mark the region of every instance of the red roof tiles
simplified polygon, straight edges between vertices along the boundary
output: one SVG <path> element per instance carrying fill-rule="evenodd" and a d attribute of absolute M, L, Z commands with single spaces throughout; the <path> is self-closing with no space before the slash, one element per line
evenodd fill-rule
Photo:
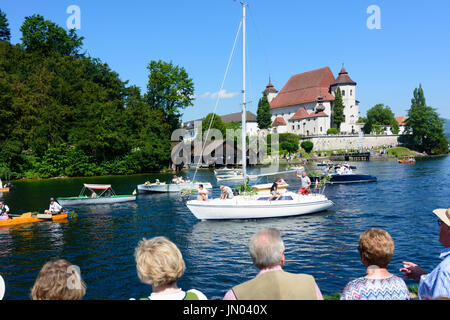
<path fill-rule="evenodd" d="M 398 125 L 406 125 L 405 120 L 406 122 L 407 118 L 403 116 L 398 116 L 400 117 L 395 117 L 396 122 L 397 120 Z"/>
<path fill-rule="evenodd" d="M 265 94 L 272 93 L 278 93 L 278 90 L 276 90 L 269 80 L 268 86 L 267 84 L 265 91 L 264 89 L 263 93 Z"/>
<path fill-rule="evenodd" d="M 287 125 L 287 124 L 283 117 L 280 116 L 276 118 L 275 119 L 272 124 L 272 126 L 276 126 Z"/>
<path fill-rule="evenodd" d="M 304 107 L 303 108 L 299 108 L 295 114 L 289 119 L 289 121 L 298 120 L 309 118 L 320 117 L 327 117 L 328 115 L 322 111 L 318 112 L 314 112 L 310 114 L 307 111 Z"/>
<path fill-rule="evenodd" d="M 337 84 L 341 84 L 341 85 L 345 84 L 356 85 L 356 81 L 355 83 L 349 76 L 348 73 L 343 66 L 342 68 L 338 76 L 338 77 L 334 83 L 335 85 Z"/>
<path fill-rule="evenodd" d="M 270 104 L 270 109 L 274 109 L 317 101 L 319 96 L 323 96 L 323 101 L 334 101 L 334 97 L 330 92 L 330 86 L 336 81 L 329 67 L 319 69 L 292 76 L 283 88 L 273 100 Z"/>

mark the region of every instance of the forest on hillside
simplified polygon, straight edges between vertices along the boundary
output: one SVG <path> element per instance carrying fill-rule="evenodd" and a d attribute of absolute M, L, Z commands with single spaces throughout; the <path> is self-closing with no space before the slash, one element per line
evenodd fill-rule
<path fill-rule="evenodd" d="M 128 174 L 158 171 L 168 166 L 170 158 L 170 138 L 172 131 L 180 126 L 181 110 L 191 105 L 194 91 L 193 82 L 184 68 L 160 60 L 149 62 L 147 91 L 142 93 L 139 87 L 129 85 L 104 62 L 97 58 L 91 57 L 82 51 L 83 37 L 79 37 L 74 30 L 68 31 L 39 15 L 27 16 L 21 27 L 21 43 L 10 44 L 11 37 L 6 14 L 0 10 L 0 178 L 10 179 L 67 176 L 86 176 L 116 174 Z"/>

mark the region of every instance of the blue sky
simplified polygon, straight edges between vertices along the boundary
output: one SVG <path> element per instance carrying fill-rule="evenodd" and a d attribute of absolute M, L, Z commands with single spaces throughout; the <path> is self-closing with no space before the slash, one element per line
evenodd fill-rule
<path fill-rule="evenodd" d="M 450 0 L 421 1 L 391 0 L 302 1 L 298 0 L 248 0 L 247 41 L 248 66 L 247 71 L 248 109 L 256 113 L 257 103 L 268 81 L 269 74 L 275 87 L 280 90 L 292 75 L 328 66 L 336 76 L 344 62 L 351 78 L 358 83 L 356 93 L 362 116 L 371 107 L 378 103 L 388 104 L 397 116 L 405 115 L 410 106 L 413 91 L 421 82 L 429 105 L 436 108 L 442 117 L 450 119 L 450 101 L 448 97 L 450 80 Z M 81 28 L 77 34 L 84 36 L 84 50 L 105 62 L 125 80 L 146 90 L 148 72 L 146 68 L 150 61 L 161 59 L 184 67 L 195 82 L 195 105 L 184 110 L 183 121 L 191 120 L 203 117 L 214 109 L 215 101 L 213 93 L 218 92 L 242 13 L 240 4 L 231 0 L 112 1 L 60 0 L 44 1 L 7 0 L 1 2 L 0 7 L 7 14 L 14 44 L 20 42 L 20 27 L 26 15 L 39 14 L 64 27 L 69 16 L 65 11 L 69 5 L 78 5 L 81 10 Z M 225 86 L 227 98 L 221 100 L 217 110 L 218 115 L 241 110 L 241 37 Z M 381 11 L 381 29 L 370 30 L 365 23 L 370 15 L 366 11 L 370 5 L 378 5 Z"/>

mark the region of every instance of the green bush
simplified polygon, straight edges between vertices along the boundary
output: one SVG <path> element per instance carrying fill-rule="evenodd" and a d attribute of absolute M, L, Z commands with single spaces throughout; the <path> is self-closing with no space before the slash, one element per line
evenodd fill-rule
<path fill-rule="evenodd" d="M 301 143 L 301 147 L 308 153 L 310 153 L 312 151 L 314 144 L 310 141 L 304 141 Z"/>
<path fill-rule="evenodd" d="M 327 130 L 327 134 L 339 134 L 339 130 L 336 128 L 330 128 Z"/>

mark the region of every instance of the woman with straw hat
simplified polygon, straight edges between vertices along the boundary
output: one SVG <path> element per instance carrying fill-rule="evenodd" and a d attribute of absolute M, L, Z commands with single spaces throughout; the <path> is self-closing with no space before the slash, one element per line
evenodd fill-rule
<path fill-rule="evenodd" d="M 437 209 L 432 212 L 438 217 L 439 233 L 439 240 L 445 248 L 440 255 L 442 261 L 432 272 L 428 274 L 415 263 L 404 261 L 403 264 L 403 268 L 399 270 L 404 273 L 404 277 L 408 279 L 413 279 L 420 283 L 418 293 L 420 299 L 433 299 L 437 298 L 450 297 L 450 208 L 446 209 Z"/>

